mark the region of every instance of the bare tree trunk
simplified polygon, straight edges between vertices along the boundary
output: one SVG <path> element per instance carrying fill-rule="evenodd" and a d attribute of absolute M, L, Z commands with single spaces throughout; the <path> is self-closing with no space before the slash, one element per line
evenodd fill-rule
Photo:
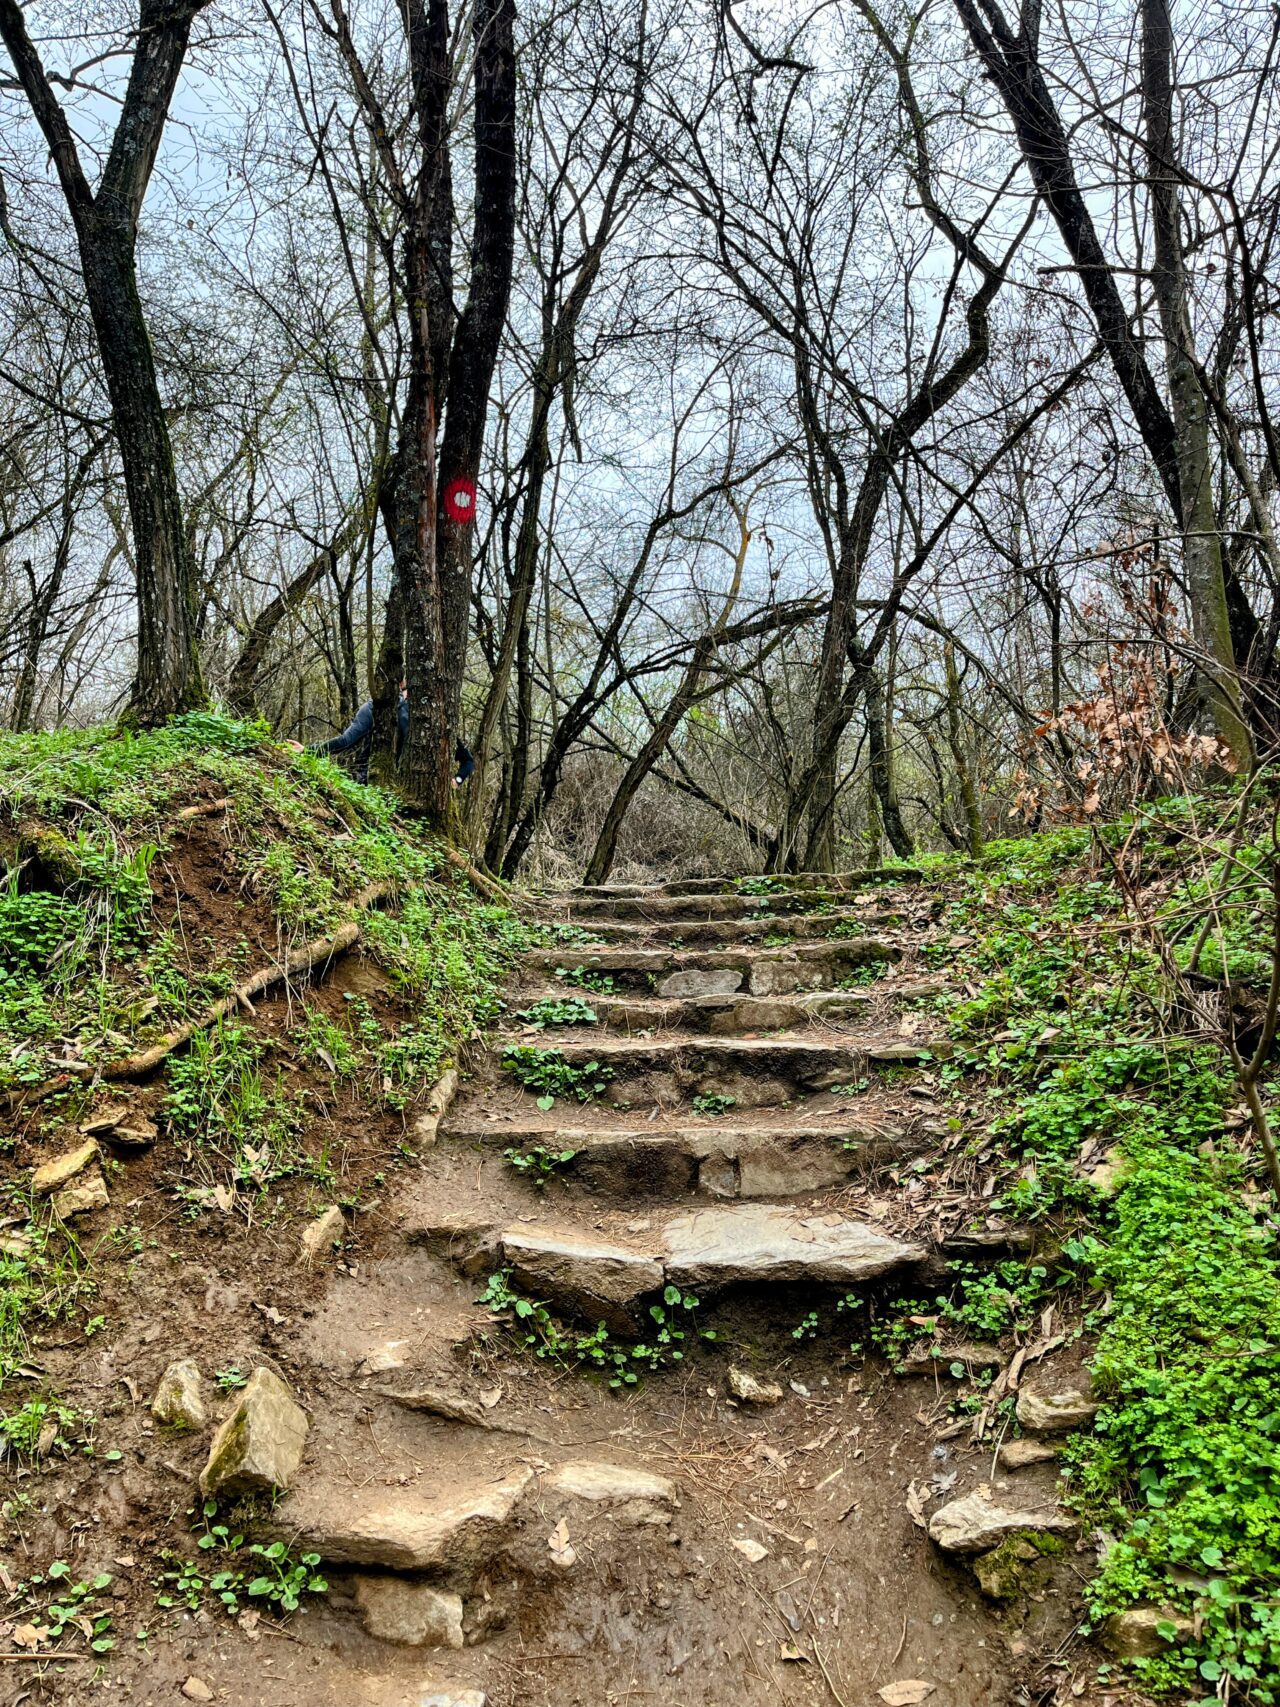
<path fill-rule="evenodd" d="M 95 193 L 84 174 L 72 133 L 27 30 L 18 0 L 0 0 L 0 34 L 51 154 L 76 233 L 84 284 L 104 371 L 130 511 L 138 603 L 137 665 L 127 716 L 146 725 L 204 701 L 196 639 L 197 592 L 194 567 L 187 543 L 169 433 L 136 277 L 135 256 L 139 216 L 195 16 L 209 0 L 141 0 L 137 46 L 110 151 Z"/>
<path fill-rule="evenodd" d="M 1239 770 L 1249 768 L 1253 746 L 1243 715 L 1233 650 L 1219 529 L 1214 505 L 1208 412 L 1195 358 L 1181 232 L 1181 215 L 1175 147 L 1172 78 L 1173 39 L 1167 0 L 1142 0 L 1142 37 L 1141 54 L 1149 198 L 1155 242 L 1154 287 L 1164 337 L 1181 509 L 1184 563 L 1195 640 L 1201 655 L 1199 675 L 1202 696 L 1218 737 L 1227 746 Z"/>

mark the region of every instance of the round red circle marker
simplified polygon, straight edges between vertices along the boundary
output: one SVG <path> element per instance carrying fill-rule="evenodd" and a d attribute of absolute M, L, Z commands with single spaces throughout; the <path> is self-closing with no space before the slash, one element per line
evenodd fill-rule
<path fill-rule="evenodd" d="M 455 522 L 466 523 L 474 520 L 476 508 L 476 486 L 474 481 L 459 477 L 449 482 L 444 491 L 444 508 L 449 519 Z"/>

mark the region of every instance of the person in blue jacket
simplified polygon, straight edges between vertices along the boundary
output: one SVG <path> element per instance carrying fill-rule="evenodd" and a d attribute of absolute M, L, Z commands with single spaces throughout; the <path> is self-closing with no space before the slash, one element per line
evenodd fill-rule
<path fill-rule="evenodd" d="M 373 703 L 371 698 L 361 705 L 352 721 L 341 733 L 325 741 L 310 744 L 306 750 L 323 755 L 333 755 L 353 751 L 356 780 L 367 784 L 373 733 Z M 400 685 L 395 752 L 398 757 L 408 733 L 409 721 L 409 706 L 406 683 L 402 681 Z M 455 746 L 455 762 L 458 768 L 453 778 L 454 787 L 461 786 L 475 771 L 475 759 L 460 739 Z M 290 743 L 296 748 L 300 748 L 298 743 Z"/>

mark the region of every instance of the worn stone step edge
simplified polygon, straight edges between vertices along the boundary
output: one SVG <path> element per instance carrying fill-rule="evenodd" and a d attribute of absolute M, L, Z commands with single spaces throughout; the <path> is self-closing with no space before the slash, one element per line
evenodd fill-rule
<path fill-rule="evenodd" d="M 347 1488 L 328 1493 L 323 1477 L 306 1481 L 277 1508 L 270 1529 L 303 1549 L 318 1551 L 326 1564 L 419 1573 L 450 1582 L 465 1583 L 512 1541 L 525 1520 L 552 1504 L 558 1508 L 567 1503 L 626 1514 L 633 1522 L 666 1521 L 679 1503 L 678 1484 L 651 1471 L 601 1460 L 574 1460 L 540 1471 L 523 1464 L 501 1476 L 421 1499 L 411 1487 L 377 1485 L 363 1490 L 353 1504 Z"/>
<path fill-rule="evenodd" d="M 727 875 L 675 880 L 654 885 L 629 884 L 580 885 L 566 892 L 567 897 L 626 897 L 654 894 L 673 896 L 715 893 L 740 893 L 743 882 L 766 881 L 779 889 L 796 890 L 819 888 L 847 891 L 870 886 L 923 881 L 924 873 L 920 868 L 904 866 L 872 868 L 835 873 L 807 872 L 771 875 L 764 879 Z"/>
<path fill-rule="evenodd" d="M 797 1196 L 828 1189 L 871 1167 L 916 1153 L 927 1138 L 922 1124 L 912 1131 L 868 1126 L 768 1128 L 688 1128 L 649 1130 L 476 1123 L 447 1131 L 449 1140 L 527 1152 L 539 1148 L 565 1160 L 556 1165 L 556 1181 L 594 1191 L 659 1194 L 666 1198 L 680 1192 L 696 1192 L 727 1200 Z"/>
<path fill-rule="evenodd" d="M 758 941 L 766 937 L 800 939 L 812 942 L 837 942 L 842 939 L 832 933 L 841 926 L 870 931 L 905 928 L 911 923 L 906 915 L 900 912 L 858 913 L 835 911 L 827 913 L 792 913 L 769 918 L 743 918 L 640 921 L 590 920 L 591 937 L 602 943 L 644 943 L 653 938 L 663 947 L 709 942 L 727 947 L 739 942 Z"/>
<path fill-rule="evenodd" d="M 711 989 L 711 981 L 728 994 L 746 988 L 746 993 L 763 996 L 790 994 L 871 964 L 898 964 L 903 953 L 896 943 L 869 936 L 793 945 L 782 951 L 752 945 L 699 951 L 641 947 L 536 949 L 523 956 L 524 970 L 543 975 L 570 994 L 580 993 L 589 998 L 590 993 L 570 980 L 555 977 L 558 969 L 570 974 L 580 969 L 611 977 L 631 989 L 650 990 L 656 983 L 658 995 L 693 994 Z"/>
<path fill-rule="evenodd" d="M 583 998 L 595 1013 L 599 1025 L 626 1032 L 656 1030 L 704 1032 L 725 1036 L 750 1032 L 787 1030 L 804 1026 L 812 1020 L 838 1021 L 862 1018 L 873 1000 L 868 990 L 797 993 L 791 997 L 742 995 L 735 993 L 690 997 L 633 997 L 584 994 Z M 535 1037 L 569 1037 L 576 1028 L 548 1026 L 530 1033 Z"/>

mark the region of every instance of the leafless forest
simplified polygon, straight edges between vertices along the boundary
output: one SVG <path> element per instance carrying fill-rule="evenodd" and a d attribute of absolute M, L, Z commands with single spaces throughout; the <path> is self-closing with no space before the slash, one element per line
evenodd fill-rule
<path fill-rule="evenodd" d="M 141 7 L 0 0 L 0 695 L 11 730 L 159 718 L 212 701 L 307 743 L 334 733 L 372 696 L 375 774 L 388 774 L 400 675 L 414 709 L 396 780 L 411 804 L 456 826 L 490 870 L 604 877 L 652 867 L 824 869 L 950 847 L 976 849 L 1053 800 L 1109 810 L 1132 785 L 1134 741 L 1231 770 L 1276 742 L 1280 639 L 1277 13 L 1262 3 L 1078 0 L 1011 13 L 995 0 L 703 6 L 699 0 L 472 0 L 141 0 Z M 465 790 L 448 787 L 459 736 L 478 761 Z"/>

